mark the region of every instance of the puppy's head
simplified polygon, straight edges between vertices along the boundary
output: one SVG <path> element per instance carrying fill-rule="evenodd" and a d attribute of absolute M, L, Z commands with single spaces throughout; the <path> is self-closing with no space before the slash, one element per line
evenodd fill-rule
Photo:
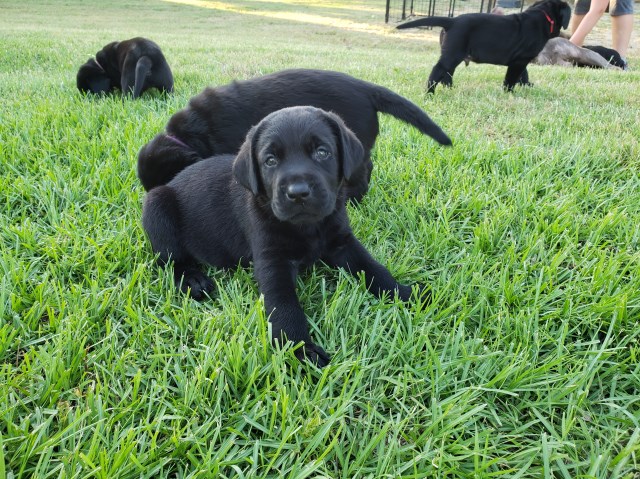
<path fill-rule="evenodd" d="M 568 28 L 571 15 L 571 8 L 568 3 L 562 0 L 540 0 L 531 5 L 528 10 L 540 10 L 546 12 L 550 17 L 554 19 L 555 23 L 552 28 L 552 36 L 558 36 L 560 33 L 560 29 L 566 29 Z"/>
<path fill-rule="evenodd" d="M 95 59 L 91 59 L 81 66 L 77 74 L 77 88 L 84 93 L 92 93 L 96 94 L 103 93 L 108 93 L 111 89 L 111 81 L 104 69 Z"/>
<path fill-rule="evenodd" d="M 297 224 L 308 224 L 316 222 L 334 212 L 342 181 L 351 179 L 364 161 L 364 150 L 360 142 L 337 115 L 314 107 L 303 106 L 287 108 L 272 113 L 251 129 L 234 162 L 233 173 L 238 182 L 257 196 L 266 197 L 273 213 L 279 220 Z"/>

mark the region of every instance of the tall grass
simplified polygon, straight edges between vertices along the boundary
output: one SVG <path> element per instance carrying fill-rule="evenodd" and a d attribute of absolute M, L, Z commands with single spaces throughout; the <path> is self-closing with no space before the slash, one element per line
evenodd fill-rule
<path fill-rule="evenodd" d="M 0 4 L 0 186 L 4 207 L 0 211 L 0 477 L 121 478 L 197 477 L 378 478 L 387 477 L 640 478 L 640 148 L 638 56 L 630 56 L 631 73 L 531 66 L 533 86 L 506 95 L 500 87 L 504 68 L 478 65 L 458 69 L 453 88 L 424 97 L 424 81 L 438 54 L 435 33 L 395 33 L 382 26 L 383 2 L 292 2 L 55 1 L 35 0 Z M 168 273 L 157 268 L 140 224 L 142 189 L 135 175 L 136 153 L 203 87 L 289 67 L 331 68 L 385 85 L 416 101 L 454 138 L 454 148 L 444 149 L 397 120 L 382 116 L 370 194 L 349 212 L 356 235 L 402 281 L 432 284 L 435 301 L 423 307 L 373 299 L 359 280 L 319 265 L 299 280 L 298 291 L 316 339 L 334 358 L 323 371 L 297 362 L 290 349 L 275 351 L 268 342 L 267 323 L 251 270 L 210 271 L 218 286 L 213 300 L 197 303 L 177 292 Z M 74 87 L 77 68 L 107 42 L 140 35 L 152 38 L 162 46 L 176 77 L 176 93 L 168 98 L 152 93 L 137 101 L 83 98 Z"/>

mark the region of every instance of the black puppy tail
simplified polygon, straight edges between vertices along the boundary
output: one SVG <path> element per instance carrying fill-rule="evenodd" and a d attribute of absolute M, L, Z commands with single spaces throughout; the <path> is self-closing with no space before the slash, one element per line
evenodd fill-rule
<path fill-rule="evenodd" d="M 441 144 L 447 146 L 452 144 L 451 140 L 447 135 L 423 110 L 413 103 L 405 98 L 383 87 L 375 85 L 374 89 L 371 96 L 373 105 L 378 111 L 389 114 L 403 121 L 412 125 L 425 134 L 431 137 Z"/>
<path fill-rule="evenodd" d="M 450 28 L 453 24 L 455 18 L 445 17 L 441 17 L 435 16 L 433 17 L 427 17 L 418 19 L 401 24 L 396 27 L 398 29 L 405 29 L 418 27 L 425 26 L 438 26 L 443 28 L 446 30 Z"/>
<path fill-rule="evenodd" d="M 183 142 L 165 133 L 161 133 L 141 148 L 138 157 L 138 176 L 145 190 L 148 191 L 158 186 L 165 185 L 170 181 L 181 171 L 202 159 L 196 152 Z"/>
<path fill-rule="evenodd" d="M 135 73 L 135 81 L 133 93 L 133 98 L 137 98 L 141 95 L 144 85 L 146 78 L 150 74 L 152 66 L 152 62 L 150 58 L 146 56 L 141 56 L 136 64 Z"/>

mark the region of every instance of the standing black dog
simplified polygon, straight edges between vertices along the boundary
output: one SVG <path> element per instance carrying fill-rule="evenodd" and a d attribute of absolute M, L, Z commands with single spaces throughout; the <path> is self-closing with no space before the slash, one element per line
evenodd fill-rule
<path fill-rule="evenodd" d="M 296 354 L 301 361 L 304 356 L 320 366 L 328 364 L 329 356 L 322 348 L 311 341 L 307 321 L 295 292 L 295 280 L 299 270 L 320 260 L 331 266 L 345 268 L 353 275 L 363 272 L 369 291 L 379 297 L 386 293 L 408 302 L 412 288 L 398 283 L 384 266 L 374 260 L 352 233 L 346 211 L 343 186 L 362 166 L 364 151 L 360 142 L 337 115 L 312 107 L 292 107 L 270 114 L 249 132 L 237 156 L 220 156 L 200 161 L 182 171 L 168 184 L 154 188 L 146 195 L 143 211 L 143 224 L 161 265 L 173 262 L 176 282 L 198 300 L 213 290 L 213 282 L 199 269 L 198 262 L 229 269 L 253 260 L 254 272 L 272 327 L 273 341 L 305 342 Z"/>
<path fill-rule="evenodd" d="M 132 94 L 133 98 L 137 98 L 145 91 L 153 87 L 168 92 L 173 92 L 173 77 L 169 66 L 159 46 L 153 41 L 140 37 L 136 37 L 125 41 L 109 43 L 93 57 L 80 67 L 77 76 L 77 88 L 84 93 L 107 93 L 115 89 L 119 89 L 125 94 Z"/>
<path fill-rule="evenodd" d="M 318 70 L 291 69 L 252 79 L 205 90 L 190 100 L 189 106 L 173 115 L 166 128 L 166 132 L 158 135 L 140 150 L 138 160 L 138 175 L 146 191 L 166 183 L 186 167 L 209 156 L 236 153 L 250 128 L 270 113 L 286 107 L 310 105 L 338 114 L 359 139 L 365 149 L 365 158 L 359 170 L 349 177 L 346 193 L 349 198 L 359 200 L 367 191 L 372 168 L 370 153 L 379 131 L 377 112 L 388 113 L 412 125 L 442 144 L 450 146 L 451 140 L 420 108 L 408 100 L 385 88 L 338 72 Z"/>
<path fill-rule="evenodd" d="M 530 85 L 526 67 L 543 49 L 548 40 L 558 36 L 561 28 L 567 29 L 571 14 L 571 7 L 563 0 L 543 0 L 535 3 L 522 13 L 501 16 L 487 13 L 464 14 L 454 18 L 444 17 L 428 17 L 401 24 L 396 28 L 401 29 L 423 26 L 439 26 L 446 30 L 446 37 L 442 45 L 440 58 L 430 74 L 427 87 L 429 93 L 433 93 L 438 83 L 448 86 L 452 86 L 452 77 L 457 66 L 464 61 L 508 66 L 503 85 L 507 91 L 512 91 L 516 84 Z"/>

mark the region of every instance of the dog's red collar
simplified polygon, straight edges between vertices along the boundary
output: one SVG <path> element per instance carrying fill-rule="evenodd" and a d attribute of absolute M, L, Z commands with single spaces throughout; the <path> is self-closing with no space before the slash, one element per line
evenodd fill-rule
<path fill-rule="evenodd" d="M 546 18 L 550 25 L 550 34 L 554 33 L 553 32 L 554 25 L 555 23 L 553 19 L 549 16 L 547 12 L 543 10 L 543 12 Z"/>

